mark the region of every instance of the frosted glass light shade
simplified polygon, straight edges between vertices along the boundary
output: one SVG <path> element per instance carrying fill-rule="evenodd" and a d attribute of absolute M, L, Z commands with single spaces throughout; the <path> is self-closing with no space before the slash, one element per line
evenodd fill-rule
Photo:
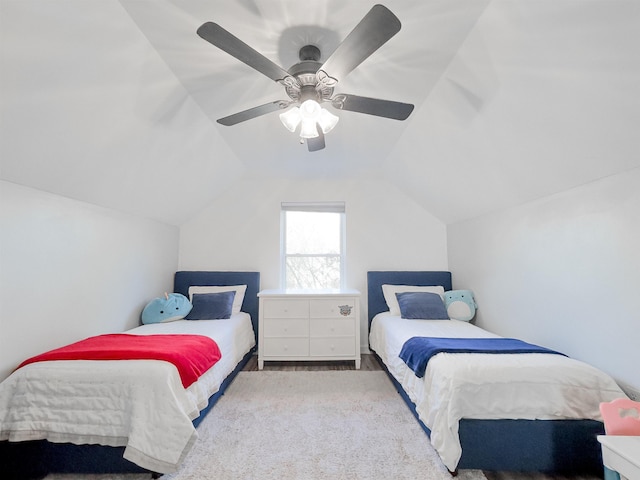
<path fill-rule="evenodd" d="M 300 106 L 300 113 L 303 119 L 311 119 L 315 120 L 319 117 L 321 110 L 321 106 L 315 101 L 310 99 L 303 102 Z"/>
<path fill-rule="evenodd" d="M 289 131 L 294 132 L 301 121 L 302 117 L 300 113 L 300 109 L 297 107 L 295 107 L 279 115 L 280 119 L 282 123 Z"/>
<path fill-rule="evenodd" d="M 303 118 L 301 124 L 300 137 L 305 138 L 314 138 L 319 136 L 316 126 L 317 122 L 311 118 Z"/>
<path fill-rule="evenodd" d="M 333 114 L 327 110 L 321 107 L 321 111 L 318 119 L 318 123 L 325 134 L 331 131 L 335 127 L 339 120 L 339 117 Z"/>
<path fill-rule="evenodd" d="M 314 100 L 309 99 L 305 101 L 298 107 L 294 107 L 279 115 L 281 122 L 289 131 L 294 132 L 299 125 L 301 124 L 300 137 L 305 138 L 314 138 L 318 136 L 317 125 L 319 125 L 323 133 L 325 134 L 331 131 L 339 121 L 338 117 L 322 107 Z"/>

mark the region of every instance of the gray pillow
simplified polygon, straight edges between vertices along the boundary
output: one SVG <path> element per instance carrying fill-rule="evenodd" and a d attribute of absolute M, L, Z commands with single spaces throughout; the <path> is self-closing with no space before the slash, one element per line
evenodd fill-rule
<path fill-rule="evenodd" d="M 445 305 L 440 295 L 435 293 L 423 292 L 404 292 L 400 293 L 396 293 L 401 314 L 401 318 L 410 319 L 421 319 L 444 320 L 449 320 Z"/>
<path fill-rule="evenodd" d="M 193 308 L 185 318 L 188 320 L 201 320 L 224 319 L 230 318 L 232 311 L 233 303 L 236 291 L 228 291 L 226 292 L 216 293 L 194 294 L 192 300 Z"/>

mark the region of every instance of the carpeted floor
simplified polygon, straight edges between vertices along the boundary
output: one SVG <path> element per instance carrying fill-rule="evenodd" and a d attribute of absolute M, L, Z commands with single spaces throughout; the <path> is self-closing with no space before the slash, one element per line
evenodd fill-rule
<path fill-rule="evenodd" d="M 198 427 L 200 438 L 177 473 L 161 476 L 162 480 L 245 480 L 394 479 L 452 480 L 450 475 L 431 446 L 428 440 L 384 373 L 380 371 L 264 371 L 260 372 L 241 372 L 211 412 Z M 49 475 L 46 480 L 136 480 L 149 477 L 135 475 L 105 476 L 83 476 Z M 481 471 L 462 470 L 456 480 L 487 480 Z"/>
<path fill-rule="evenodd" d="M 451 476 L 442 464 L 415 420 L 402 401 L 383 372 L 343 371 L 303 372 L 263 372 L 241 372 L 215 408 L 199 427 L 201 438 L 177 474 L 163 476 L 164 480 L 243 479 L 281 480 L 294 479 L 399 479 L 451 480 Z M 481 471 L 464 471 L 457 478 L 461 480 L 485 480 Z"/>

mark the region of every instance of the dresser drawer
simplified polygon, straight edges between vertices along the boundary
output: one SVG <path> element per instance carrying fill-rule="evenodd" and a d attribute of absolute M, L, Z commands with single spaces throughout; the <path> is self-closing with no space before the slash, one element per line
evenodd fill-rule
<path fill-rule="evenodd" d="M 289 356 L 296 357 L 309 355 L 309 338 L 265 338 L 262 347 L 264 356 L 272 357 Z"/>
<path fill-rule="evenodd" d="M 267 301 L 264 301 L 262 307 L 264 311 L 263 314 L 264 318 L 308 318 L 309 314 L 309 300 L 299 300 L 285 299 L 279 300 L 275 299 L 271 299 Z"/>
<path fill-rule="evenodd" d="M 351 356 L 355 355 L 355 339 L 352 337 L 337 337 L 333 338 L 310 338 L 310 356 Z"/>
<path fill-rule="evenodd" d="M 322 318 L 341 317 L 352 318 L 355 316 L 356 306 L 356 299 L 351 297 L 337 297 L 329 299 L 315 299 L 311 300 L 309 305 L 311 318 Z"/>
<path fill-rule="evenodd" d="M 315 318 L 310 320 L 310 333 L 311 337 L 323 337 L 346 336 L 355 337 L 355 324 L 353 318 L 331 318 L 321 319 Z"/>
<path fill-rule="evenodd" d="M 274 318 L 265 318 L 262 326 L 265 337 L 307 337 L 309 334 L 309 323 L 308 319 L 275 318 Z"/>

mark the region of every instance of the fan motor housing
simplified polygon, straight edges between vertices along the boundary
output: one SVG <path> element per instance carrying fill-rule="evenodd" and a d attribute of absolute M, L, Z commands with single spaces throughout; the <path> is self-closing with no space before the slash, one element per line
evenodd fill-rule
<path fill-rule="evenodd" d="M 311 99 L 319 103 L 322 102 L 322 98 L 316 89 L 314 85 L 303 85 L 300 90 L 299 98 L 299 102 L 302 103 L 307 100 Z"/>
<path fill-rule="evenodd" d="M 298 58 L 301 61 L 289 68 L 288 72 L 299 80 L 302 85 L 315 84 L 315 75 L 321 66 L 320 60 L 321 56 L 320 49 L 314 45 L 306 45 L 299 49 Z M 313 77 L 313 81 L 311 81 L 311 77 Z"/>
<path fill-rule="evenodd" d="M 301 76 L 312 76 L 315 80 L 315 75 L 321 65 L 319 62 L 309 61 L 304 61 L 296 64 L 291 67 L 288 71 L 291 75 L 301 80 Z"/>
<path fill-rule="evenodd" d="M 324 101 L 330 98 L 333 93 L 333 88 L 324 86 L 320 87 L 318 83 L 317 73 L 322 65 L 319 61 L 321 57 L 321 53 L 318 47 L 311 45 L 305 45 L 299 51 L 299 57 L 300 61 L 289 68 L 288 73 L 298 81 L 299 87 L 295 86 L 285 85 L 285 89 L 289 97 L 297 101 L 302 102 L 308 99 L 312 99 L 318 102 Z"/>

